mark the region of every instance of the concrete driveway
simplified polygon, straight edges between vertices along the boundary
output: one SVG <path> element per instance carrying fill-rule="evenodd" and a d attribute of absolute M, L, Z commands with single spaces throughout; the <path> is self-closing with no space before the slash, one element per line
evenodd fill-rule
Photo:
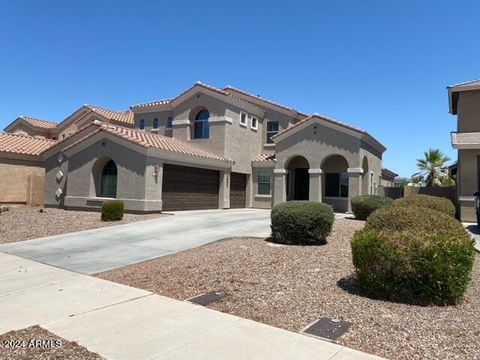
<path fill-rule="evenodd" d="M 116 226 L 48 237 L 14 243 L 0 244 L 0 252 L 7 253 L 65 269 L 85 274 L 93 274 L 135 263 L 171 254 L 229 237 L 242 236 L 267 237 L 270 233 L 270 210 L 248 209 L 236 210 L 212 210 L 175 212 L 173 216 Z"/>

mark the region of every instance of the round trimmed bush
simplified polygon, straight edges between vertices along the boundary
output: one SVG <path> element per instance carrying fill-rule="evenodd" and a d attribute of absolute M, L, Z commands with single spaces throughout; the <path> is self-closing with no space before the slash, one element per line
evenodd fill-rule
<path fill-rule="evenodd" d="M 360 220 L 366 220 L 371 213 L 378 209 L 389 206 L 393 203 L 393 200 L 389 198 L 373 195 L 360 195 L 352 198 L 351 203 L 352 210 L 356 218 Z"/>
<path fill-rule="evenodd" d="M 416 195 L 414 196 L 401 198 L 394 201 L 393 206 L 399 206 L 408 207 L 415 206 L 433 209 L 454 217 L 456 212 L 455 206 L 449 199 L 445 198 L 426 195 Z"/>
<path fill-rule="evenodd" d="M 410 303 L 446 305 L 458 303 L 463 297 L 468 286 L 474 261 L 474 248 L 473 241 L 459 222 L 450 216 L 434 210 L 416 207 L 409 208 L 391 207 L 378 210 L 370 216 L 364 229 L 355 233 L 351 243 L 353 260 L 361 293 L 371 297 Z"/>
<path fill-rule="evenodd" d="M 123 219 L 124 211 L 124 202 L 120 200 L 106 200 L 102 205 L 101 220 L 104 221 L 118 221 Z"/>
<path fill-rule="evenodd" d="M 279 243 L 288 244 L 306 245 L 313 244 L 326 244 L 326 237 L 330 234 L 334 220 L 334 214 L 332 206 L 318 202 L 302 201 L 288 201 L 280 204 L 274 207 L 271 212 L 271 220 L 272 240 Z"/>

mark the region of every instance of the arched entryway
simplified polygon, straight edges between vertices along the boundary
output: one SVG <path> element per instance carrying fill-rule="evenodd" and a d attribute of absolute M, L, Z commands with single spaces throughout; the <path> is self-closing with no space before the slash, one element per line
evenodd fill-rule
<path fill-rule="evenodd" d="M 105 157 L 97 160 L 92 169 L 92 174 L 94 182 L 95 194 L 97 197 L 101 197 L 116 198 L 117 194 L 117 178 L 118 172 L 117 167 L 115 163 L 112 159 Z"/>
<path fill-rule="evenodd" d="M 323 175 L 322 188 L 322 201 L 333 206 L 335 212 L 344 212 L 348 211 L 349 201 L 349 176 L 348 171 L 349 165 L 347 160 L 342 155 L 332 155 L 325 160 L 322 164 L 321 167 Z"/>
<path fill-rule="evenodd" d="M 286 186 L 287 192 L 287 200 L 309 200 L 309 173 L 308 171 L 310 167 L 308 161 L 304 157 L 300 156 L 296 156 L 289 161 L 286 168 L 287 172 L 287 182 Z"/>

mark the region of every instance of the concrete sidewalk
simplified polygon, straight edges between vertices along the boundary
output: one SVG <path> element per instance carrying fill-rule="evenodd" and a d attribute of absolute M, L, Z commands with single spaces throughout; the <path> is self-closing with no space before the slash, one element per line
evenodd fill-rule
<path fill-rule="evenodd" d="M 475 241 L 475 247 L 476 251 L 480 253 L 480 229 L 476 223 L 462 223 L 466 229 L 470 234 Z"/>
<path fill-rule="evenodd" d="M 68 340 L 74 341 L 108 359 L 223 359 L 315 359 L 352 360 L 381 359 L 376 357 L 335 344 L 279 329 L 184 302 L 156 295 L 146 291 L 75 273 L 11 255 L 0 253 L 0 333 L 21 329 L 37 324 Z"/>

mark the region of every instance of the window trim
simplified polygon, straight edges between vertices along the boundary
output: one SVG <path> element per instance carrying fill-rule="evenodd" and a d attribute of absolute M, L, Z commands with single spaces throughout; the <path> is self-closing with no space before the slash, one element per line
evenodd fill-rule
<path fill-rule="evenodd" d="M 245 112 L 241 111 L 239 117 L 239 125 L 243 127 L 247 127 L 248 125 L 248 119 L 249 115 Z M 242 122 L 242 115 L 246 116 L 245 117 L 244 122 Z"/>
<path fill-rule="evenodd" d="M 272 194 L 272 173 L 269 171 L 263 170 L 259 170 L 257 173 L 257 177 L 256 196 L 265 196 L 263 197 L 271 196 Z M 259 188 L 260 190 L 260 184 L 268 184 L 269 193 L 260 193 Z M 266 181 L 260 181 L 260 176 L 262 173 L 268 175 L 268 182 Z"/>
<path fill-rule="evenodd" d="M 258 131 L 258 118 L 254 116 L 251 116 L 251 120 L 250 125 L 251 129 L 256 131 L 257 129 Z M 254 124 L 254 119 L 255 121 L 255 127 Z"/>

